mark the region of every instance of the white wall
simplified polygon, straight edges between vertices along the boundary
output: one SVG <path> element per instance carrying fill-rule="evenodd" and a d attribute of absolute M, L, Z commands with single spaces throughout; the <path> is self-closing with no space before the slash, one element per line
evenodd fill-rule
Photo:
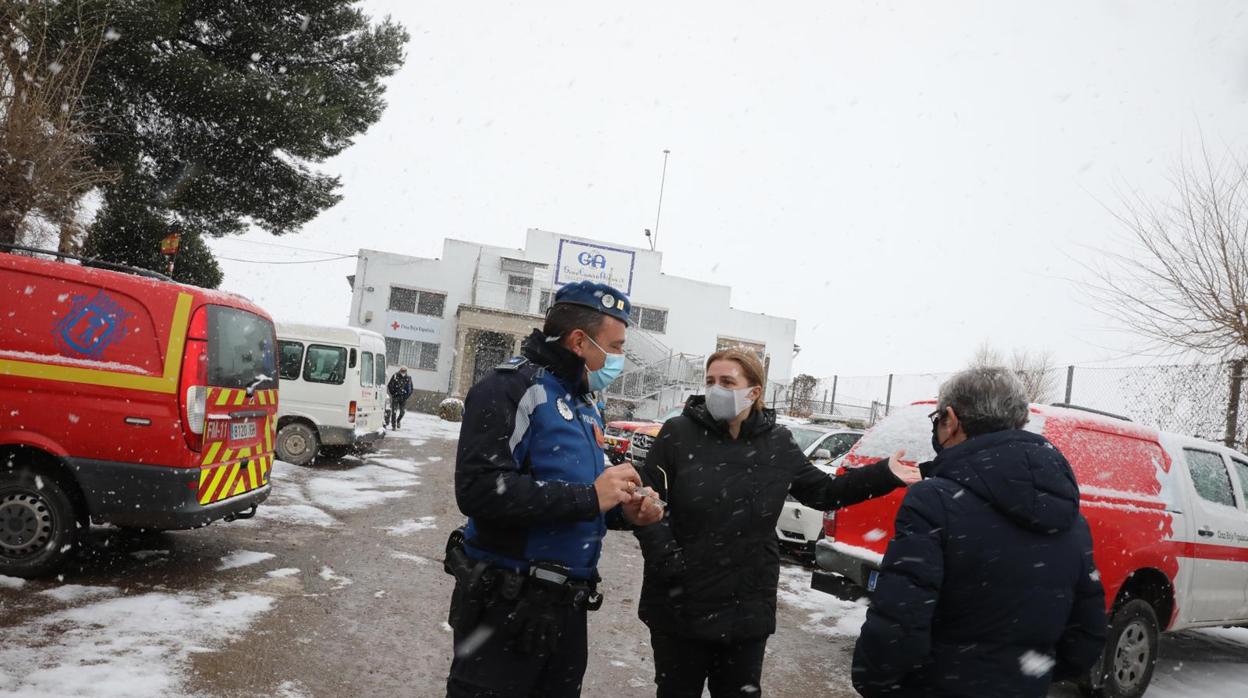
<path fill-rule="evenodd" d="M 435 329 L 441 346 L 437 371 L 411 370 L 416 389 L 446 392 L 450 380 L 456 336 L 456 308 L 474 303 L 474 279 L 477 306 L 504 308 L 508 273 L 501 269 L 501 258 L 505 257 L 547 264 L 536 270 L 529 313 L 537 314 L 541 290 L 552 287 L 556 256 L 560 238 L 600 244 L 588 239 L 529 229 L 525 249 L 517 250 L 446 239 L 441 259 L 428 259 L 372 250 L 360 250 L 352 299 L 351 324 L 391 336 L 388 304 L 391 284 L 446 293 L 444 316 Z M 675 351 L 693 355 L 707 355 L 715 350 L 718 336 L 764 343 L 771 358 L 771 381 L 788 382 L 791 377 L 796 320 L 731 309 L 730 287 L 662 274 L 662 253 L 643 249 L 607 245 L 634 254 L 632 303 L 668 310 L 666 331 L 655 338 Z"/>

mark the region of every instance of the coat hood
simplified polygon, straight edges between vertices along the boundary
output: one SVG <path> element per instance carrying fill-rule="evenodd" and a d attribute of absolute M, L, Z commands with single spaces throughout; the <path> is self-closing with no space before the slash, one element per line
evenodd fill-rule
<path fill-rule="evenodd" d="M 1079 491 L 1073 472 L 1064 456 L 1041 435 L 1016 429 L 982 435 L 942 451 L 928 467 L 932 476 L 953 480 L 984 500 L 1016 524 L 1039 533 L 1055 534 L 1068 530 L 1077 520 L 1079 512 Z"/>

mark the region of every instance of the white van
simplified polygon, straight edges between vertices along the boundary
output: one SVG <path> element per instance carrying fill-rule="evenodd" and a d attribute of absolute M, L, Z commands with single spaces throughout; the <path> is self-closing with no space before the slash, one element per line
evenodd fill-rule
<path fill-rule="evenodd" d="M 307 465 L 320 452 L 331 457 L 339 457 L 353 447 L 377 441 L 384 437 L 385 366 L 386 362 L 384 337 L 376 332 L 350 327 L 300 324 L 277 322 L 279 352 L 279 407 L 276 451 L 280 459 L 298 465 Z"/>

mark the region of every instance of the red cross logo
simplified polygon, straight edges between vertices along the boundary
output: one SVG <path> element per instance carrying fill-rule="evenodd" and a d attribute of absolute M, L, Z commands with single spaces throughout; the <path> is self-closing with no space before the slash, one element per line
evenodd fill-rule
<path fill-rule="evenodd" d="M 400 327 L 400 325 L 397 321 L 393 321 L 391 326 L 393 330 L 397 331 Z"/>

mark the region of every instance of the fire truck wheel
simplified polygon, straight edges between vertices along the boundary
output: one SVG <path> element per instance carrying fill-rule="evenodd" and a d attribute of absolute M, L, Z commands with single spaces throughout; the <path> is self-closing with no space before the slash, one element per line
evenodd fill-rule
<path fill-rule="evenodd" d="M 1102 676 L 1102 684 L 1091 693 L 1104 698 L 1136 698 L 1143 696 L 1150 682 L 1157 661 L 1159 628 L 1156 614 L 1151 604 L 1143 600 L 1133 599 L 1119 607 L 1110 621 L 1104 654 L 1098 668 Z"/>
<path fill-rule="evenodd" d="M 0 473 L 0 575 L 31 578 L 52 574 L 74 548 L 77 536 L 77 524 L 71 500 L 53 478 L 24 469 Z"/>
<path fill-rule="evenodd" d="M 279 459 L 295 465 L 302 466 L 307 465 L 312 462 L 319 449 L 319 440 L 314 430 L 305 424 L 298 422 L 291 422 L 278 431 L 276 448 Z"/>

